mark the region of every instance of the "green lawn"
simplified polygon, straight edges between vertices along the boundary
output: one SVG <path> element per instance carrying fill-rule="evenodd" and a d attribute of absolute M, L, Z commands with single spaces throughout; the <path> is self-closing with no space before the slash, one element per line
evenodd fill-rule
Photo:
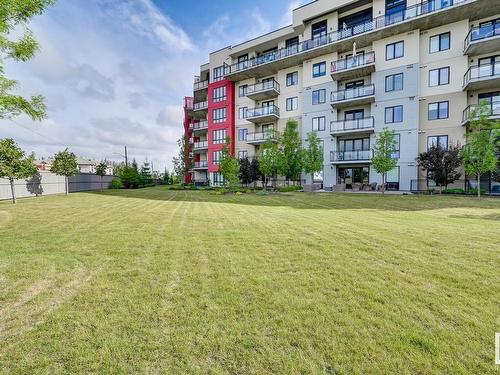
<path fill-rule="evenodd" d="M 161 187 L 130 191 L 106 191 L 20 200 L 17 206 L 0 201 L 0 373 L 53 373 L 286 374 L 499 374 L 494 362 L 494 333 L 500 331 L 500 200 L 433 196 L 389 196 L 294 193 L 264 196 L 218 196 L 205 192 L 176 192 Z"/>

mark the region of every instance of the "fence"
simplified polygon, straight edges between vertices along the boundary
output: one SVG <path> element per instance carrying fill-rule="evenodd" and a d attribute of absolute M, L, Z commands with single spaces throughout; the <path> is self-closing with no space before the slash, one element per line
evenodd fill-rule
<path fill-rule="evenodd" d="M 411 186 L 410 191 L 414 193 L 425 193 L 431 191 L 439 191 L 440 189 L 432 180 L 420 179 L 412 179 L 411 182 Z M 482 193 L 493 195 L 500 195 L 500 182 L 493 181 L 486 176 L 480 180 L 480 184 Z M 460 179 L 450 184 L 445 188 L 450 189 L 462 189 L 466 192 L 470 192 L 471 189 L 477 189 L 477 181 L 472 179 Z"/>
<path fill-rule="evenodd" d="M 56 175 L 50 172 L 45 172 L 41 171 L 35 175 L 30 179 L 19 180 L 15 180 L 14 185 L 17 198 L 56 194 L 65 192 L 65 181 L 64 177 Z M 101 177 L 93 174 L 79 174 L 69 178 L 69 192 L 75 192 L 97 190 L 101 188 Z M 9 180 L 0 178 L 0 200 L 11 199 L 11 190 Z M 103 188 L 107 189 L 115 176 L 103 176 L 102 183 Z"/>

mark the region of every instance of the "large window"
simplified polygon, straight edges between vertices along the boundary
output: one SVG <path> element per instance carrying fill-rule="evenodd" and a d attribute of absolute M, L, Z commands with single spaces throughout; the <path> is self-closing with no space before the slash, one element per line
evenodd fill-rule
<path fill-rule="evenodd" d="M 321 62 L 313 65 L 313 69 L 312 72 L 313 78 L 321 77 L 326 75 L 326 62 Z"/>
<path fill-rule="evenodd" d="M 449 84 L 450 78 L 450 68 L 448 67 L 444 67 L 442 68 L 434 69 L 429 71 L 429 87 L 444 85 Z"/>
<path fill-rule="evenodd" d="M 449 116 L 449 102 L 447 101 L 443 101 L 441 102 L 429 103 L 428 108 L 428 119 L 430 120 L 447 119 Z"/>
<path fill-rule="evenodd" d="M 248 85 L 242 85 L 238 87 L 238 89 L 239 97 L 243 97 L 247 95 Z"/>
<path fill-rule="evenodd" d="M 222 87 L 214 88 L 213 91 L 213 102 L 219 102 L 225 100 L 226 100 L 226 87 L 224 86 Z"/>
<path fill-rule="evenodd" d="M 321 90 L 316 90 L 312 91 L 312 103 L 313 105 L 322 104 L 326 102 L 326 89 L 319 89 Z"/>
<path fill-rule="evenodd" d="M 398 165 L 395 168 L 388 172 L 387 171 L 386 180 L 386 189 L 389 190 L 399 190 L 400 169 Z"/>
<path fill-rule="evenodd" d="M 385 122 L 386 124 L 393 123 L 399 123 L 403 121 L 403 107 L 404 106 L 401 105 L 397 106 L 385 107 Z"/>
<path fill-rule="evenodd" d="M 291 72 L 286 75 L 286 86 L 290 86 L 297 85 L 298 83 L 298 72 Z"/>
<path fill-rule="evenodd" d="M 286 111 L 290 111 L 297 110 L 298 108 L 298 97 L 294 97 L 290 98 L 287 98 L 286 101 Z"/>
<path fill-rule="evenodd" d="M 211 175 L 213 175 L 213 181 L 214 185 L 220 185 L 224 183 L 224 180 L 222 174 L 219 172 L 215 172 Z"/>
<path fill-rule="evenodd" d="M 359 138 L 357 139 L 352 139 L 340 140 L 338 144 L 339 148 L 339 151 L 343 152 L 360 151 L 369 151 L 370 149 L 370 138 Z"/>
<path fill-rule="evenodd" d="M 213 142 L 215 144 L 222 144 L 226 142 L 226 129 L 223 129 L 219 130 L 215 130 L 212 132 Z"/>
<path fill-rule="evenodd" d="M 243 159 L 248 158 L 248 151 L 244 150 L 242 151 L 238 151 L 238 159 Z"/>
<path fill-rule="evenodd" d="M 400 41 L 398 42 L 386 45 L 386 60 L 391 60 L 403 57 L 404 55 L 404 41 Z"/>
<path fill-rule="evenodd" d="M 428 150 L 434 146 L 439 146 L 442 148 L 447 149 L 448 147 L 448 136 L 446 135 L 441 135 L 437 136 L 429 136 L 427 139 L 427 148 Z"/>
<path fill-rule="evenodd" d="M 451 49 L 450 48 L 450 32 L 446 32 L 438 35 L 432 36 L 430 37 L 429 48 L 429 52 L 432 53 L 438 52 Z"/>
<path fill-rule="evenodd" d="M 390 156 L 394 159 L 399 159 L 400 157 L 400 134 L 395 134 L 395 152 Z"/>
<path fill-rule="evenodd" d="M 398 73 L 400 74 L 395 74 L 386 76 L 385 79 L 385 91 L 388 92 L 399 91 L 403 90 L 403 73 Z"/>
<path fill-rule="evenodd" d="M 226 121 L 226 108 L 220 108 L 218 109 L 214 109 L 212 113 L 213 113 L 213 122 L 216 123 L 220 123 Z"/>
<path fill-rule="evenodd" d="M 349 121 L 360 119 L 363 119 L 364 117 L 364 110 L 362 109 L 358 109 L 356 110 L 351 110 L 345 111 L 344 116 L 344 120 Z"/>
<path fill-rule="evenodd" d="M 221 155 L 221 151 L 215 151 L 212 153 L 213 159 L 213 164 L 218 164 L 220 163 Z"/>
<path fill-rule="evenodd" d="M 312 39 L 315 39 L 326 36 L 327 34 L 327 21 L 325 20 L 320 22 L 319 22 L 312 25 Z"/>
<path fill-rule="evenodd" d="M 248 130 L 249 129 L 243 128 L 238 130 L 238 140 L 241 141 L 245 141 L 247 140 Z"/>
<path fill-rule="evenodd" d="M 326 119 L 323 115 L 323 117 L 316 117 L 312 119 L 312 130 L 315 131 L 324 131 L 326 128 Z"/>
<path fill-rule="evenodd" d="M 248 114 L 248 107 L 240 107 L 238 110 L 238 118 L 241 119 L 246 119 Z"/>
<path fill-rule="evenodd" d="M 220 66 L 213 69 L 214 82 L 215 81 L 219 81 L 223 79 L 224 70 L 224 66 Z"/>
<path fill-rule="evenodd" d="M 389 25 L 398 22 L 402 21 L 404 18 L 406 7 L 406 0 L 386 0 L 386 9 L 385 13 L 386 25 Z"/>

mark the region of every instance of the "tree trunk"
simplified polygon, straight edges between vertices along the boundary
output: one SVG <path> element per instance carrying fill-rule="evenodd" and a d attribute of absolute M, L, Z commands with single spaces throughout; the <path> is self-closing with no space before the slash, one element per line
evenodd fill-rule
<path fill-rule="evenodd" d="M 479 172 L 477 175 L 477 196 L 479 200 L 480 198 L 480 178 L 481 174 Z"/>
<path fill-rule="evenodd" d="M 314 173 L 311 173 L 311 192 L 314 192 Z"/>
<path fill-rule="evenodd" d="M 385 185 L 386 175 L 384 172 L 382 175 L 382 195 L 385 195 Z"/>
<path fill-rule="evenodd" d="M 69 181 L 68 181 L 69 179 L 66 175 L 65 177 L 65 194 L 68 195 L 69 195 Z"/>
<path fill-rule="evenodd" d="M 15 191 L 14 180 L 13 178 L 9 178 L 10 185 L 11 187 L 12 203 L 15 204 L 16 204 L 16 196 Z"/>
<path fill-rule="evenodd" d="M 102 184 L 103 176 L 100 176 L 100 187 L 101 193 L 103 190 L 103 185 Z"/>

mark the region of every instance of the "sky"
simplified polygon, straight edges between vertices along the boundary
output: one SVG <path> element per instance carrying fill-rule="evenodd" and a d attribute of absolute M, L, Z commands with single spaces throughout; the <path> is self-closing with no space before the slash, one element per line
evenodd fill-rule
<path fill-rule="evenodd" d="M 192 95 L 193 80 L 201 65 L 207 62 L 209 52 L 238 43 L 291 23 L 291 10 L 308 1 L 262 0 L 214 1 L 142 0 L 59 0 L 56 4 L 31 22 L 29 26 L 42 46 L 40 52 L 28 63 L 5 61 L 6 77 L 20 81 L 20 87 L 16 93 L 23 95 L 41 94 L 45 96 L 48 109 L 47 119 L 37 123 L 24 116 L 11 120 L 0 120 L 0 138 L 11 137 L 27 152 L 35 152 L 37 158 L 48 157 L 67 147 L 79 156 L 99 160 L 121 161 L 125 144 L 130 158 L 135 158 L 140 165 L 147 160 L 153 162 L 155 170 L 172 169 L 171 159 L 178 153 L 177 141 L 183 132 L 182 97 Z"/>

